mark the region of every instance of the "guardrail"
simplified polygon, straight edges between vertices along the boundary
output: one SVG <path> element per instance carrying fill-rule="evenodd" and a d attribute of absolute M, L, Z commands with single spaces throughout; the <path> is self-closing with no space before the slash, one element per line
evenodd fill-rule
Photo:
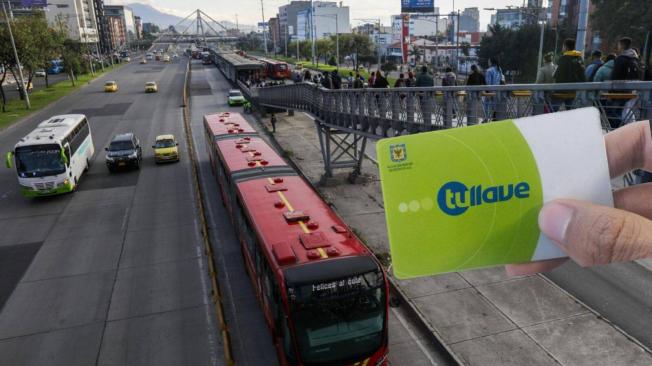
<path fill-rule="evenodd" d="M 490 86 L 436 87 L 425 88 L 359 89 L 328 90 L 310 83 L 254 88 L 248 91 L 256 104 L 278 108 L 303 110 L 311 113 L 325 125 L 335 129 L 361 135 L 375 139 L 413 133 L 465 126 L 496 120 L 519 118 L 562 110 L 593 106 L 600 110 L 603 128 L 607 131 L 634 120 L 652 119 L 652 82 L 614 82 L 599 83 L 557 84 L 525 84 Z"/>

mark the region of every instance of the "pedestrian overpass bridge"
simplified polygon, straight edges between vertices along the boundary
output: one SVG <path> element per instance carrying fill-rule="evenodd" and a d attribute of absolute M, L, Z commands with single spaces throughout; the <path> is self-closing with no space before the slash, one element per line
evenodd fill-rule
<path fill-rule="evenodd" d="M 326 176 L 332 176 L 333 170 L 339 168 L 353 168 L 354 174 L 359 174 L 367 140 L 452 128 L 456 128 L 493 121 L 526 117 L 561 110 L 588 107 L 596 107 L 600 112 L 603 129 L 607 132 L 623 124 L 639 120 L 652 120 L 652 82 L 620 81 L 597 83 L 555 84 L 522 84 L 491 86 L 470 86 L 378 89 L 373 88 L 329 90 L 312 83 L 308 83 L 250 88 L 238 78 L 237 73 L 227 71 L 234 68 L 227 62 L 217 62 L 218 66 L 232 83 L 239 86 L 254 105 L 263 111 L 267 108 L 307 112 L 313 116 L 320 141 Z"/>

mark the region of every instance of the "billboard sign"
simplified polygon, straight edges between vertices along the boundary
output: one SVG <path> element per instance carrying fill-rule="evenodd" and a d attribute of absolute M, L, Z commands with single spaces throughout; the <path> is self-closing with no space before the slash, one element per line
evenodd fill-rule
<path fill-rule="evenodd" d="M 41 7 L 46 7 L 47 5 L 47 0 L 22 0 L 20 5 L 24 8 Z"/>
<path fill-rule="evenodd" d="M 401 0 L 401 13 L 434 13 L 434 0 Z"/>

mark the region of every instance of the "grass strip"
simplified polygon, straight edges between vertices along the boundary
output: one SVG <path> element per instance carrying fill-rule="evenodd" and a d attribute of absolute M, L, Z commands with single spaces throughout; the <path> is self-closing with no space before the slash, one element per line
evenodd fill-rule
<path fill-rule="evenodd" d="M 50 88 L 44 88 L 29 94 L 31 108 L 26 110 L 24 101 L 18 98 L 7 101 L 6 112 L 0 114 L 0 130 L 4 129 L 19 120 L 27 116 L 37 112 L 56 101 L 96 79 L 120 67 L 122 64 L 105 67 L 105 70 L 96 72 L 94 76 L 90 74 L 83 74 L 78 76 L 74 87 L 69 79 L 50 84 Z"/>

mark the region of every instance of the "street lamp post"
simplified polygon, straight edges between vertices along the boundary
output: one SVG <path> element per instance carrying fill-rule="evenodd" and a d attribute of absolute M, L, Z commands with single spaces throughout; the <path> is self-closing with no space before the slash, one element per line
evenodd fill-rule
<path fill-rule="evenodd" d="M 14 39 L 10 20 L 8 16 L 6 8 L 3 1 L 2 5 L 5 16 L 12 46 L 15 58 L 19 76 L 20 88 L 25 98 L 26 109 L 30 109 L 31 107 L 28 94 L 26 89 L 24 80 L 21 66 Z"/>
<path fill-rule="evenodd" d="M 317 63 L 316 60 L 315 38 L 315 34 L 316 28 L 314 22 L 314 4 L 313 0 L 311 0 L 310 3 L 310 24 L 311 30 L 310 28 L 311 39 L 312 61 L 313 66 Z"/>
<path fill-rule="evenodd" d="M 263 33 L 263 37 L 265 52 L 266 57 L 268 53 L 267 43 L 266 30 L 265 22 L 264 9 L 264 7 L 263 0 L 261 0 L 261 9 L 262 17 Z"/>
<path fill-rule="evenodd" d="M 544 31 L 545 23 L 542 21 L 540 21 L 541 30 L 540 35 L 540 40 L 538 57 L 538 61 L 537 68 L 541 67 L 542 63 L 543 52 L 544 38 Z"/>

